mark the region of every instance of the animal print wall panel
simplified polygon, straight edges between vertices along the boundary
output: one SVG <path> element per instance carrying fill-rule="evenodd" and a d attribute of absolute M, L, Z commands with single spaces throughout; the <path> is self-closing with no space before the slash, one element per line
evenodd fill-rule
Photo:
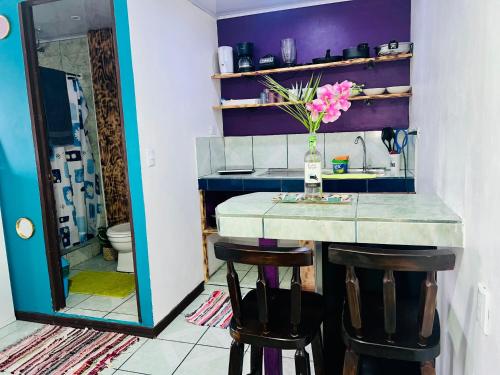
<path fill-rule="evenodd" d="M 88 33 L 90 55 L 95 102 L 95 107 L 99 138 L 106 210 L 109 226 L 129 221 L 129 189 L 126 169 L 124 133 L 122 127 L 121 114 L 118 97 L 118 83 L 115 59 L 115 53 L 112 29 L 100 29 Z"/>

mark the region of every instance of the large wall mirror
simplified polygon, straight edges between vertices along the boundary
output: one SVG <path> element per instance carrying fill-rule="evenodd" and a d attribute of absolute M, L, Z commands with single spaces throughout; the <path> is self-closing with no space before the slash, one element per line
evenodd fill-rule
<path fill-rule="evenodd" d="M 113 5 L 110 0 L 70 0 L 42 1 L 27 2 L 23 12 L 25 31 L 25 43 L 31 86 L 32 111 L 40 116 L 34 116 L 34 128 L 41 176 L 50 175 L 51 179 L 39 179 L 43 198 L 45 225 L 50 234 L 46 241 L 55 310 L 71 316 L 99 318 L 127 322 L 140 322 L 137 292 L 134 240 L 126 159 L 114 25 Z"/>

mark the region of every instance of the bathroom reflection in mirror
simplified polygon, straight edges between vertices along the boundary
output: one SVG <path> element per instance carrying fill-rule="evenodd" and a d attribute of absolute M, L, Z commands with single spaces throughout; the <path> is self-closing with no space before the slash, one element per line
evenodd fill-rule
<path fill-rule="evenodd" d="M 45 142 L 48 152 L 52 174 L 52 191 L 55 204 L 56 226 L 66 306 L 62 313 L 131 322 L 139 322 L 134 257 L 134 239 L 132 230 L 123 123 L 121 117 L 112 7 L 111 0 L 59 0 L 37 3 L 33 7 L 33 23 L 35 29 L 39 84 L 44 113 Z"/>

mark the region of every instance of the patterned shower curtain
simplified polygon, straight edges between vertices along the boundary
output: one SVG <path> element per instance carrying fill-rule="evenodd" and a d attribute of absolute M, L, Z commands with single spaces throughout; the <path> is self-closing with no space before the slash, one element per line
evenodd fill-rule
<path fill-rule="evenodd" d="M 87 104 L 79 80 L 71 76 L 67 76 L 67 86 L 70 105 L 73 131 L 73 145 L 52 147 L 50 160 L 54 182 L 54 189 L 60 241 L 60 246 L 65 249 L 81 244 L 96 236 L 99 223 L 101 208 L 101 191 L 95 163 L 85 124 L 88 114 Z"/>

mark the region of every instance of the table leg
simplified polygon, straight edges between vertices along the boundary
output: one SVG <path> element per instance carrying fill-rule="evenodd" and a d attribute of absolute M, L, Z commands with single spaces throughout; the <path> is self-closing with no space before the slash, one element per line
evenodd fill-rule
<path fill-rule="evenodd" d="M 278 349 L 268 348 L 264 348 L 264 361 L 265 375 L 283 375 L 282 362 L 282 351 Z M 270 266 L 264 266 L 264 272 L 265 278 L 268 286 L 272 288 L 279 288 L 279 271 L 278 267 Z M 266 246 L 277 246 L 277 240 L 263 239 L 259 239 L 259 246 L 265 247 Z"/>

